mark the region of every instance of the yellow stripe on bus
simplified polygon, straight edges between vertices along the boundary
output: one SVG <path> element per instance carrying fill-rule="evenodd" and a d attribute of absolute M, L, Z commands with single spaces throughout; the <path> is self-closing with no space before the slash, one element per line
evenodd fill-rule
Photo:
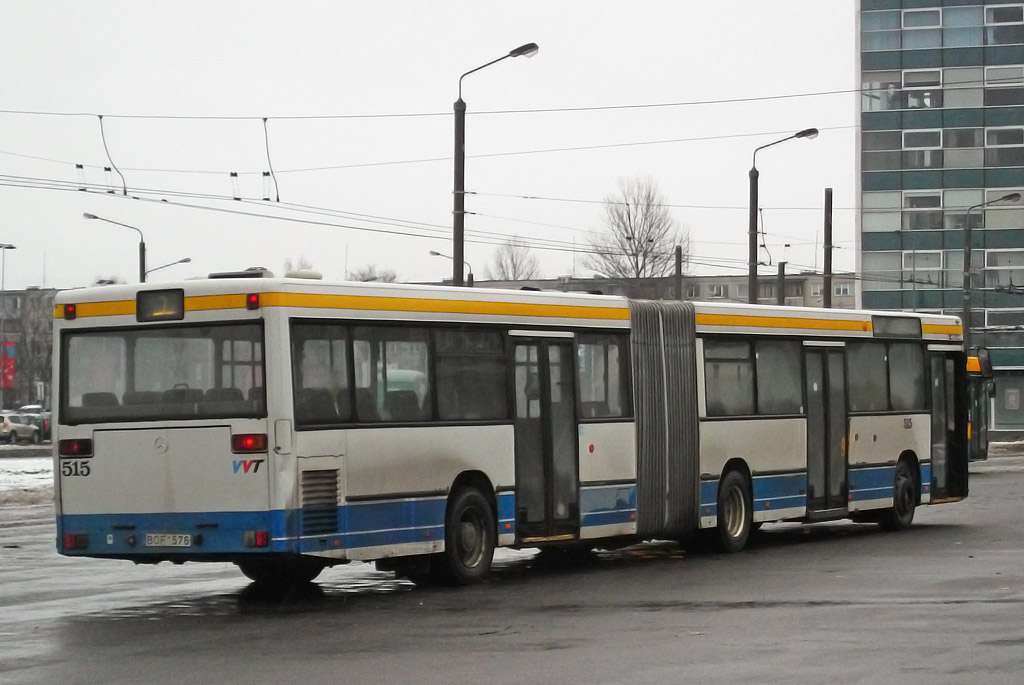
<path fill-rule="evenodd" d="M 574 319 L 629 320 L 629 310 L 625 307 L 601 307 L 568 305 L 460 300 L 296 293 L 268 292 L 260 294 L 260 307 L 298 307 L 320 309 L 345 309 L 369 311 L 524 316 Z M 226 295 L 192 296 L 185 298 L 185 311 L 199 311 L 221 309 L 244 309 L 246 305 L 246 294 L 228 294 Z M 76 303 L 77 317 L 121 315 L 134 315 L 136 310 L 134 301 L 118 301 L 120 302 Z M 54 311 L 55 318 L 63 318 L 63 306 L 57 306 Z"/>
<path fill-rule="evenodd" d="M 124 301 L 88 302 L 75 303 L 75 318 L 96 316 L 134 315 L 136 311 L 136 305 L 135 301 L 129 300 Z M 64 308 L 62 304 L 54 307 L 54 318 L 60 319 L 64 318 Z"/>
<path fill-rule="evenodd" d="M 827 330 L 872 332 L 873 328 L 871 320 L 861 321 L 853 320 L 776 317 L 728 314 L 697 313 L 696 318 L 697 325 L 767 328 L 785 328 L 811 330 Z M 922 323 L 922 333 L 934 335 L 962 335 L 962 327 L 958 325 Z"/>
<path fill-rule="evenodd" d="M 599 307 L 527 303 L 392 297 L 294 293 L 265 293 L 260 296 L 261 306 L 282 306 L 324 309 L 343 309 L 458 314 L 501 315 L 613 320 L 629 320 L 629 310 L 624 307 Z"/>
<path fill-rule="evenodd" d="M 698 313 L 696 317 L 696 325 L 774 328 L 855 331 L 871 332 L 872 328 L 871 321 L 862 321 L 831 319 L 820 319 L 789 317 L 776 317 L 745 315 Z"/>

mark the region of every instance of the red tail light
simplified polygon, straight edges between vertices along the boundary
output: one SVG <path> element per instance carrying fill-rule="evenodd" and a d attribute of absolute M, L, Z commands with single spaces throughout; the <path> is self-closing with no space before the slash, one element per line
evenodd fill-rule
<path fill-rule="evenodd" d="M 247 547 L 268 547 L 269 535 L 267 530 L 250 530 L 244 532 L 244 545 Z"/>
<path fill-rule="evenodd" d="M 245 453 L 266 452 L 268 443 L 267 434 L 239 434 L 232 436 L 232 451 L 235 453 Z"/>
<path fill-rule="evenodd" d="M 76 306 L 73 304 L 65 304 L 64 307 L 64 320 L 74 320 L 77 314 L 76 310 Z"/>
<path fill-rule="evenodd" d="M 259 300 L 259 294 L 257 293 L 247 294 L 246 301 L 246 308 L 249 310 L 254 310 L 258 309 L 260 305 Z"/>
<path fill-rule="evenodd" d="M 76 458 L 89 457 L 93 456 L 93 445 L 91 439 L 65 439 L 58 442 L 58 454 L 62 457 L 72 457 Z"/>
<path fill-rule="evenodd" d="M 65 533 L 63 538 L 64 544 L 64 548 L 69 550 L 82 549 L 87 549 L 89 542 L 88 534 Z"/>

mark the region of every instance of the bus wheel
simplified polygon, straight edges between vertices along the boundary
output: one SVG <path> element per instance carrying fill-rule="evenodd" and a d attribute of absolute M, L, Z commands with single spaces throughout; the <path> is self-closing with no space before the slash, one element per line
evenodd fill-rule
<path fill-rule="evenodd" d="M 752 513 L 750 505 L 749 488 L 746 477 L 739 471 L 730 470 L 722 480 L 719 488 L 718 511 L 718 520 L 716 540 L 717 547 L 722 551 L 731 553 L 740 552 L 745 546 L 752 530 Z"/>
<path fill-rule="evenodd" d="M 300 585 L 308 583 L 315 579 L 324 568 L 324 564 L 317 560 L 305 558 L 289 559 L 269 559 L 257 558 L 237 561 L 235 562 L 244 575 L 258 585 L 268 587 L 283 587 Z"/>
<path fill-rule="evenodd" d="M 487 498 L 475 488 L 466 488 L 458 493 L 451 501 L 446 514 L 444 553 L 433 561 L 431 570 L 435 580 L 452 584 L 465 585 L 482 581 L 489 573 L 496 543 L 496 526 L 494 513 Z"/>
<path fill-rule="evenodd" d="M 883 512 L 879 521 L 881 526 L 887 530 L 898 531 L 908 529 L 913 522 L 917 500 L 917 481 L 910 465 L 906 460 L 901 460 L 896 467 L 893 495 L 893 507 Z"/>

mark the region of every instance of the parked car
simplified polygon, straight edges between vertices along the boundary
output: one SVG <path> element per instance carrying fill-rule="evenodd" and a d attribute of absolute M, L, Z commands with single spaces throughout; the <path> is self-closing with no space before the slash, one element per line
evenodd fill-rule
<path fill-rule="evenodd" d="M 28 422 L 38 427 L 40 432 L 41 439 L 45 440 L 49 440 L 51 435 L 50 420 L 51 416 L 51 412 L 43 408 L 43 406 L 38 404 L 28 404 L 18 408 L 17 413 L 28 419 Z"/>
<path fill-rule="evenodd" d="M 12 444 L 22 441 L 27 441 L 38 444 L 42 438 L 42 430 L 27 417 L 15 412 L 3 412 L 0 416 L 1 423 L 0 428 L 0 440 L 4 440 Z"/>

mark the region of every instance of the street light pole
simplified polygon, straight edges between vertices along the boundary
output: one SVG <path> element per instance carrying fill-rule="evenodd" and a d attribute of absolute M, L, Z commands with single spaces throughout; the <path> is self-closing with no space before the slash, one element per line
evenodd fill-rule
<path fill-rule="evenodd" d="M 156 271 L 164 269 L 175 265 L 188 263 L 192 262 L 190 257 L 185 257 L 169 263 L 156 267 L 149 269 L 145 272 L 147 275 Z"/>
<path fill-rule="evenodd" d="M 464 284 L 460 265 L 464 262 L 464 223 L 465 215 L 464 206 L 465 184 L 465 123 L 466 105 L 461 96 L 462 80 L 470 74 L 510 57 L 531 57 L 537 54 L 539 48 L 536 43 L 527 43 L 498 58 L 462 74 L 459 79 L 458 90 L 458 98 L 453 105 L 455 122 L 454 149 L 453 227 L 453 285 L 460 286 Z"/>
<path fill-rule="evenodd" d="M 473 287 L 474 281 L 473 269 L 468 261 L 463 260 L 463 264 L 468 268 L 468 277 L 466 281 L 466 287 Z M 431 249 L 428 253 L 432 256 L 440 256 L 454 261 L 453 257 Z"/>
<path fill-rule="evenodd" d="M 0 409 L 4 409 L 4 391 L 6 383 L 7 351 L 7 346 L 4 331 L 4 325 L 7 313 L 6 307 L 5 274 L 5 259 L 6 251 L 17 248 L 13 244 L 0 243 Z"/>
<path fill-rule="evenodd" d="M 819 132 L 817 128 L 808 128 L 791 135 L 761 146 L 755 149 L 752 156 L 752 166 L 749 172 L 748 254 L 748 303 L 757 304 L 757 225 L 758 199 L 758 187 L 759 173 L 756 167 L 756 155 L 758 151 L 793 139 L 803 138 L 810 139 L 816 138 Z"/>
<path fill-rule="evenodd" d="M 962 312 L 961 316 L 963 331 L 963 343 L 965 351 L 970 351 L 970 343 L 971 291 L 972 287 L 971 270 L 971 256 L 972 246 L 971 242 L 972 232 L 970 219 L 971 213 L 974 209 L 1004 201 L 1015 202 L 1020 201 L 1022 193 L 1014 192 L 998 198 L 970 206 L 967 210 L 965 220 L 963 253 Z M 982 211 L 980 229 L 985 227 L 985 215 Z"/>
<path fill-rule="evenodd" d="M 139 228 L 126 224 L 108 219 L 89 213 L 83 213 L 83 218 L 87 220 L 97 220 L 127 228 L 136 231 L 139 235 L 139 283 L 146 283 L 146 248 L 143 233 Z"/>

